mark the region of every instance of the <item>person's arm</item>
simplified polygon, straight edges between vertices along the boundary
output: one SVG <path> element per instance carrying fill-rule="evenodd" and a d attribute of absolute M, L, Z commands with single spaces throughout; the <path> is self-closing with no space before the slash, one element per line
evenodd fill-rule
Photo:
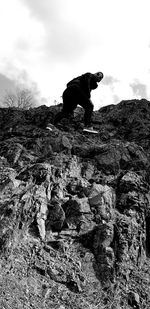
<path fill-rule="evenodd" d="M 91 90 L 91 86 L 90 88 L 92 75 L 91 73 L 86 73 L 82 76 L 84 77 L 84 81 L 85 81 L 88 93 L 90 94 Z"/>
<path fill-rule="evenodd" d="M 90 98 L 91 86 L 90 88 L 91 79 L 91 75 L 93 74 L 89 73 L 86 73 L 82 75 L 81 78 L 81 86 L 82 90 L 88 98 Z"/>
<path fill-rule="evenodd" d="M 95 74 L 89 73 L 84 73 L 86 74 L 82 75 L 82 81 L 83 87 L 85 90 L 89 98 L 90 98 L 91 89 L 92 90 L 93 90 L 97 88 L 98 86 L 96 79 L 94 75 Z"/>

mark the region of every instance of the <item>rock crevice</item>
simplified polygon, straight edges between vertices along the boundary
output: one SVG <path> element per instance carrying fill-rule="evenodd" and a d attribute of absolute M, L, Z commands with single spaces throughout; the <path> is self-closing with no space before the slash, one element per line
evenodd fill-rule
<path fill-rule="evenodd" d="M 134 308 L 147 308 L 150 303 L 149 295 L 150 217 L 149 135 L 150 126 L 149 121 L 150 104 L 147 100 L 123 101 L 117 105 L 107 106 L 93 113 L 93 121 L 100 133 L 93 136 L 82 133 L 82 113 L 77 111 L 71 122 L 65 119 L 52 131 L 46 130 L 46 123 L 52 120 L 59 107 L 47 107 L 43 106 L 26 111 L 14 109 L 0 109 L 1 128 L 0 135 L 0 247 L 1 263 L 0 289 L 4 294 L 2 279 L 8 292 L 6 298 L 0 296 L 0 303 L 5 307 L 9 306 L 14 298 L 17 303 L 16 308 L 23 308 L 38 307 L 44 302 L 46 308 L 58 308 L 62 305 L 66 308 L 104 308 L 103 305 L 114 308 L 130 308 L 134 302 Z M 19 284 L 24 290 L 24 297 L 19 298 Z M 14 292 L 10 292 L 12 279 L 15 283 Z M 131 293 L 135 301 L 131 301 Z"/>

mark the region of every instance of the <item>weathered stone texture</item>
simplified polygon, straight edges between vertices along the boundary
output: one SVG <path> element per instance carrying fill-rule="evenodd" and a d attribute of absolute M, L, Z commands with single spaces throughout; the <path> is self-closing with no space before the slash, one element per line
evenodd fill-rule
<path fill-rule="evenodd" d="M 149 295 L 149 285 L 150 227 L 150 190 L 149 155 L 150 103 L 145 100 L 139 101 L 123 101 L 117 105 L 105 107 L 94 113 L 93 120 L 100 133 L 96 135 L 82 134 L 82 118 L 83 114 L 77 111 L 74 118 L 70 121 L 63 120 L 53 131 L 46 130 L 46 124 L 51 121 L 57 111 L 57 107 L 40 107 L 26 111 L 13 109 L 0 109 L 1 128 L 0 135 L 0 250 L 1 258 L 0 267 L 1 271 L 0 284 L 0 290 L 2 278 L 9 291 L 3 304 L 4 298 L 0 298 L 0 302 L 4 307 L 10 306 L 14 294 L 10 290 L 10 284 L 7 276 L 17 282 L 14 290 L 18 291 L 18 285 L 25 286 L 24 296 L 32 301 L 25 307 L 25 298 L 20 299 L 16 296 L 21 308 L 28 308 L 32 305 L 40 308 L 44 300 L 45 308 L 58 308 L 64 305 L 64 308 L 104 308 L 109 298 L 113 300 L 114 308 L 122 308 L 123 304 L 129 308 L 133 305 L 141 308 L 148 308 L 150 302 Z M 110 293 L 107 300 L 103 293 L 103 287 L 108 289 Z"/>

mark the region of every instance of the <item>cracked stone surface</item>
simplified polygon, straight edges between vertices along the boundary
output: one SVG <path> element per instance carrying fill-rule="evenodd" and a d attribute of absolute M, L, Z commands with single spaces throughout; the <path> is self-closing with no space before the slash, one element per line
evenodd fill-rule
<path fill-rule="evenodd" d="M 26 309 L 31 308 L 56 309 L 77 308 L 81 309 L 112 308 L 134 308 L 147 309 L 150 305 L 150 261 L 150 176 L 149 172 L 150 156 L 149 132 L 150 128 L 150 103 L 146 100 L 131 100 L 101 108 L 93 113 L 93 122 L 99 131 L 98 135 L 83 134 L 83 112 L 80 108 L 75 112 L 74 119 L 64 119 L 52 131 L 46 130 L 46 124 L 52 120 L 60 106 L 42 106 L 26 111 L 13 108 L 0 108 L 0 114 L 0 284 L 0 308 Z"/>

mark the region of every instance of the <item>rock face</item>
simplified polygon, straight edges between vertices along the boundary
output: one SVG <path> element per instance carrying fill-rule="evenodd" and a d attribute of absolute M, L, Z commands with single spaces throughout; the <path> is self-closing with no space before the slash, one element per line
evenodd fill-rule
<path fill-rule="evenodd" d="M 150 125 L 150 102 L 144 100 L 123 101 L 117 105 L 111 105 L 100 109 L 93 114 L 93 122 L 99 131 L 98 135 L 83 134 L 83 112 L 80 108 L 75 111 L 74 119 L 65 119 L 52 131 L 46 130 L 46 124 L 52 121 L 54 116 L 61 106 L 43 106 L 25 111 L 11 108 L 7 109 L 0 109 L 0 258 L 0 308 L 93 308 L 149 308 L 150 304 L 149 290 L 150 274 L 149 263 L 150 251 L 150 147 L 149 143 Z"/>

